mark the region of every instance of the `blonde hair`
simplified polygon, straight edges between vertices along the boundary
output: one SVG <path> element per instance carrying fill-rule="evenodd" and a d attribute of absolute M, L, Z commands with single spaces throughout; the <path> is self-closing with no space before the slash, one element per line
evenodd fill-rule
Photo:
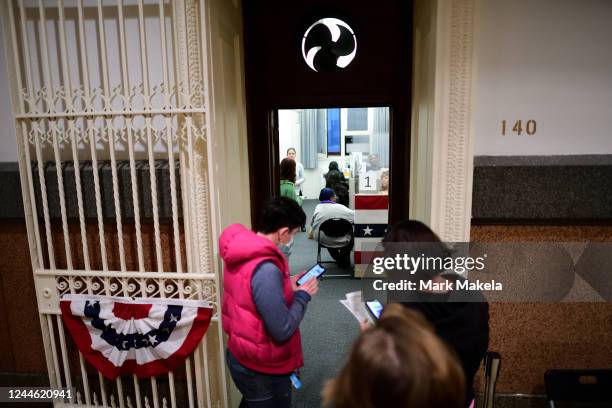
<path fill-rule="evenodd" d="M 324 406 L 339 408 L 388 408 L 416 407 L 443 408 L 462 407 L 464 403 L 465 381 L 463 373 L 456 358 L 436 335 L 431 327 L 419 313 L 409 310 L 396 303 L 386 306 L 376 325 L 364 331 L 353 345 L 347 362 L 337 377 L 326 384 L 322 393 Z"/>

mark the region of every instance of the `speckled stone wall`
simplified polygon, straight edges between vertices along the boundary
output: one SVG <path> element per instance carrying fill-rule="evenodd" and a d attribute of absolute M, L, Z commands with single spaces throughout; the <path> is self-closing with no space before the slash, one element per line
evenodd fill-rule
<path fill-rule="evenodd" d="M 498 383 L 497 392 L 504 393 L 544 394 L 544 372 L 551 368 L 612 368 L 612 303 L 559 303 L 555 304 L 535 303 L 498 303 L 490 305 L 490 325 L 491 329 L 490 350 L 499 352 L 502 357 L 501 374 Z M 481 225 L 471 227 L 471 241 L 490 242 L 513 241 L 517 242 L 536 241 L 579 242 L 612 242 L 612 226 L 520 226 Z"/>
<path fill-rule="evenodd" d="M 0 372 L 31 373 L 47 373 L 39 319 L 37 310 L 36 299 L 26 232 L 25 223 L 18 224 L 0 224 Z"/>
<path fill-rule="evenodd" d="M 581 221 L 606 220 L 609 224 L 612 220 L 612 155 L 580 155 L 572 156 L 475 156 L 474 163 L 472 215 L 474 221 L 481 223 L 532 221 L 549 223 L 560 220 Z"/>

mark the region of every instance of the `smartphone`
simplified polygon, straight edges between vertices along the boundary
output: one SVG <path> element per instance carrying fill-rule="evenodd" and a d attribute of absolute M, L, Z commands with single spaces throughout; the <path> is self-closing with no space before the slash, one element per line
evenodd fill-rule
<path fill-rule="evenodd" d="M 368 301 L 367 300 L 366 305 L 369 311 L 375 319 L 379 319 L 382 312 L 384 306 L 383 305 L 380 301 L 376 300 L 371 300 L 373 301 Z"/>
<path fill-rule="evenodd" d="M 303 284 L 309 280 L 313 278 L 315 278 L 319 279 L 326 270 L 325 268 L 318 264 L 316 264 L 309 270 L 300 278 L 298 279 L 297 284 L 299 286 Z"/>

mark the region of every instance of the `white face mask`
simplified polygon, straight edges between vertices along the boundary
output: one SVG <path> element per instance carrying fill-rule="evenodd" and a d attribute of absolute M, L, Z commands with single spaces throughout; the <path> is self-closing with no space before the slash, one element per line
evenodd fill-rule
<path fill-rule="evenodd" d="M 285 244 L 282 243 L 282 242 L 278 244 L 279 248 L 285 247 L 286 248 L 291 248 L 294 243 L 294 236 L 295 235 L 291 234 L 291 238 L 289 242 Z"/>
<path fill-rule="evenodd" d="M 291 248 L 294 243 L 294 237 L 292 234 L 290 241 L 286 244 L 284 244 L 286 247 Z"/>

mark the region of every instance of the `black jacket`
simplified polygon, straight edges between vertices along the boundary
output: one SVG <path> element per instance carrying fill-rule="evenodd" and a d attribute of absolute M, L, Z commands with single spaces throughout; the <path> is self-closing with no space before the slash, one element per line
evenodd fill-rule
<path fill-rule="evenodd" d="M 463 369 L 466 381 L 466 408 L 474 397 L 473 380 L 488 349 L 489 339 L 489 306 L 481 292 L 470 292 L 468 301 L 448 301 L 453 299 L 447 294 L 427 294 L 425 301 L 402 303 L 406 307 L 418 311 L 433 325 L 437 334 L 456 354 Z M 459 277 L 455 279 L 463 279 Z"/>

